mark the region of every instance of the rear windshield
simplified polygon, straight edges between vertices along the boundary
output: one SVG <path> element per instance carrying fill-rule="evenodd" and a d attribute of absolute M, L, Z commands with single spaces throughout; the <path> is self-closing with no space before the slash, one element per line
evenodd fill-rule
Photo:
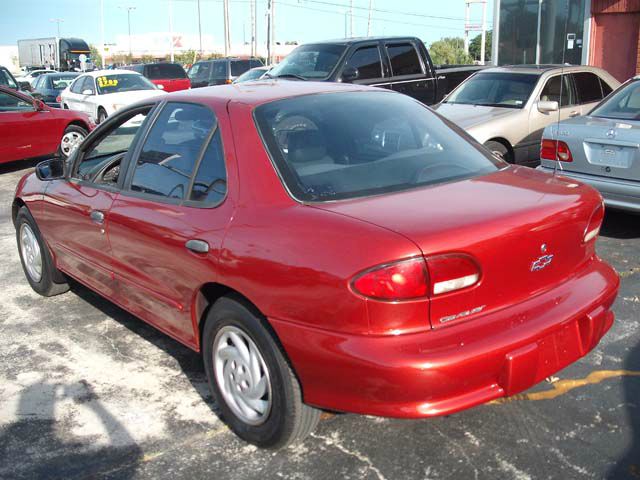
<path fill-rule="evenodd" d="M 454 104 L 463 104 L 512 108 L 523 108 L 530 96 L 539 78 L 537 74 L 497 73 L 478 73 L 462 84 L 450 94 L 443 103 Z"/>
<path fill-rule="evenodd" d="M 144 76 L 136 74 L 114 74 L 112 75 L 104 75 L 96 78 L 97 89 L 99 94 L 106 94 L 129 91 L 146 90 L 153 90 L 157 88 L 147 79 Z"/>
<path fill-rule="evenodd" d="M 315 45 L 306 45 L 298 47 L 294 50 L 280 63 L 269 72 L 272 77 L 294 75 L 302 77 L 306 79 L 323 79 L 328 77 L 334 69 L 338 61 L 346 49 L 346 45 L 326 44 L 319 44 Z"/>
<path fill-rule="evenodd" d="M 590 114 L 592 116 L 607 118 L 626 120 L 640 120 L 640 81 L 634 81 L 607 98 L 599 105 L 594 108 Z"/>
<path fill-rule="evenodd" d="M 260 106 L 255 111 L 255 118 L 267 148 L 286 186 L 296 199 L 303 201 L 329 201 L 410 189 L 422 186 L 471 177 L 495 171 L 503 166 L 501 162 L 464 138 L 450 124 L 410 97 L 389 92 L 351 92 L 309 95 L 277 101 Z"/>
<path fill-rule="evenodd" d="M 188 77 L 181 65 L 167 63 L 165 64 L 154 64 L 146 65 L 145 70 L 145 76 L 150 79 L 155 80 L 178 79 L 183 79 Z"/>
<path fill-rule="evenodd" d="M 60 91 L 66 89 L 77 77 L 77 75 L 69 76 L 71 75 L 64 75 L 60 76 L 50 75 L 49 77 L 49 81 L 52 89 Z"/>

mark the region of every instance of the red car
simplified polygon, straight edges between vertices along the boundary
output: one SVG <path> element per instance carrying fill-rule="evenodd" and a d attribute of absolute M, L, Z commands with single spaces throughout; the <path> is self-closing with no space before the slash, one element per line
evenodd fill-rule
<path fill-rule="evenodd" d="M 191 82 L 182 66 L 176 63 L 162 62 L 158 63 L 131 65 L 123 68 L 134 71 L 142 74 L 158 87 L 167 92 L 172 92 L 189 89 L 191 88 Z"/>
<path fill-rule="evenodd" d="M 172 94 L 122 110 L 91 134 L 66 164 L 56 160 L 45 162 L 20 181 L 12 210 L 20 253 L 27 279 L 36 292 L 46 296 L 65 291 L 70 276 L 203 355 L 206 373 L 225 420 L 241 438 L 263 447 L 280 447 L 307 435 L 318 422 L 320 409 L 395 417 L 417 418 L 445 415 L 525 390 L 590 352 L 611 326 L 619 279 L 614 270 L 596 255 L 595 244 L 603 218 L 602 197 L 590 186 L 500 161 L 453 124 L 411 98 L 391 91 L 351 85 L 286 81 L 268 81 Z M 139 129 L 124 127 L 135 116 L 147 117 Z"/>
<path fill-rule="evenodd" d="M 0 164 L 28 158 L 57 154 L 65 158 L 81 143 L 93 127 L 92 123 L 86 115 L 78 112 L 47 107 L 43 102 L 4 86 L 0 86 Z"/>

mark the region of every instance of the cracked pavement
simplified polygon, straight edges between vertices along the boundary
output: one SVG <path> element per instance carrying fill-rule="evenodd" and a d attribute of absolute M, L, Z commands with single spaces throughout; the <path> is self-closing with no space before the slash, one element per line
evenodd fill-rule
<path fill-rule="evenodd" d="M 5 479 L 194 479 L 304 479 L 327 478 L 389 480 L 394 479 L 529 479 L 640 478 L 640 345 L 640 217 L 608 211 L 597 251 L 623 276 L 620 295 L 615 306 L 616 323 L 597 348 L 585 358 L 522 395 L 503 402 L 494 402 L 448 417 L 417 421 L 384 419 L 354 415 L 327 415 L 306 442 L 279 452 L 261 451 L 238 440 L 216 416 L 199 356 L 78 284 L 64 295 L 45 300 L 32 292 L 22 273 L 17 252 L 10 206 L 17 180 L 32 167 L 34 162 L 0 166 L 0 371 L 0 478 Z"/>

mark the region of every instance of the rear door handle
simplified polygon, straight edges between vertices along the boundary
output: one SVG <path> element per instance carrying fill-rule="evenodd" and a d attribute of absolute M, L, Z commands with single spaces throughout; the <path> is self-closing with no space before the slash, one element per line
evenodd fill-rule
<path fill-rule="evenodd" d="M 98 210 L 94 210 L 90 212 L 90 217 L 93 222 L 99 224 L 103 224 L 104 222 L 105 217 L 104 213 Z"/>
<path fill-rule="evenodd" d="M 205 241 L 196 239 L 192 239 L 185 242 L 185 247 L 189 250 L 196 253 L 204 254 L 209 252 L 209 244 Z"/>
<path fill-rule="evenodd" d="M 571 117 L 575 117 L 580 115 L 580 112 L 576 111 L 571 111 L 573 112 L 570 112 L 569 116 Z"/>

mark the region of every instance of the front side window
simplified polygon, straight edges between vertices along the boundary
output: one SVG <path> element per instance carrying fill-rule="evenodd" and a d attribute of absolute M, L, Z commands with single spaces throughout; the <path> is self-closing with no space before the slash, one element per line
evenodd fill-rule
<path fill-rule="evenodd" d="M 194 64 L 189 71 L 188 75 L 191 80 L 208 80 L 210 72 L 211 66 L 211 62 L 203 62 Z"/>
<path fill-rule="evenodd" d="M 255 115 L 258 127 L 265 141 L 267 149 L 287 187 L 294 197 L 302 201 L 329 201 L 411 189 L 458 179 L 473 177 L 498 170 L 503 164 L 453 131 L 449 124 L 418 102 L 406 96 L 385 92 L 351 92 L 302 96 L 268 103 L 256 108 Z"/>
<path fill-rule="evenodd" d="M 248 60 L 230 60 L 231 76 L 236 77 L 242 74 L 247 71 L 251 68 L 251 62 Z"/>
<path fill-rule="evenodd" d="M 7 86 L 14 89 L 17 89 L 18 87 L 17 85 L 9 74 L 8 72 L 3 69 L 0 69 L 0 85 Z"/>
<path fill-rule="evenodd" d="M 212 70 L 211 77 L 215 79 L 227 79 L 227 61 L 216 61 L 218 62 L 213 62 L 212 66 Z"/>
<path fill-rule="evenodd" d="M 421 74 L 423 73 L 422 68 L 418 54 L 414 46 L 408 43 L 388 45 L 386 46 L 392 70 L 393 76 L 397 76 Z"/>
<path fill-rule="evenodd" d="M 366 47 L 360 48 L 354 52 L 347 62 L 347 66 L 355 68 L 358 70 L 358 79 L 369 79 L 382 77 L 381 60 L 379 50 L 377 46 Z"/>
<path fill-rule="evenodd" d="M 160 113 L 148 134 L 136 164 L 130 188 L 134 191 L 181 200 L 187 198 L 192 176 L 204 145 L 217 123 L 213 112 L 204 106 L 187 103 L 168 103 Z"/>
<path fill-rule="evenodd" d="M 453 91 L 443 103 L 489 106 L 509 108 L 523 108 L 530 96 L 540 76 L 533 74 L 501 73 L 479 73 L 472 76 Z"/>
<path fill-rule="evenodd" d="M 572 88 L 567 75 L 562 76 L 558 75 L 549 79 L 541 92 L 540 97 L 540 101 L 556 101 L 560 107 L 572 105 L 576 104 L 574 97 Z"/>
<path fill-rule="evenodd" d="M 0 112 L 14 112 L 33 111 L 34 109 L 33 105 L 29 102 L 18 97 L 4 92 L 0 92 Z"/>
<path fill-rule="evenodd" d="M 573 74 L 577 92 L 578 100 L 580 104 L 595 102 L 600 101 L 603 97 L 599 77 L 592 73 L 586 72 L 582 72 Z"/>
<path fill-rule="evenodd" d="M 80 94 L 82 93 L 82 89 L 85 79 L 89 77 L 87 76 L 84 76 L 77 78 L 69 90 L 73 93 Z"/>
<path fill-rule="evenodd" d="M 84 94 L 87 92 L 89 92 L 85 94 L 91 95 L 95 95 L 95 87 L 93 78 L 89 76 L 85 77 L 84 81 L 81 87 L 81 93 Z"/>
<path fill-rule="evenodd" d="M 592 116 L 615 119 L 626 120 L 640 120 L 640 81 L 634 81 L 618 91 L 595 108 L 590 114 Z"/>
<path fill-rule="evenodd" d="M 326 44 L 312 44 L 298 47 L 294 50 L 281 62 L 272 69 L 269 73 L 272 77 L 291 75 L 300 76 L 307 79 L 323 79 L 328 77 L 335 68 L 340 58 L 346 49 L 346 45 Z"/>
<path fill-rule="evenodd" d="M 145 90 L 153 90 L 157 88 L 147 79 L 143 76 L 138 74 L 113 74 L 111 75 L 104 75 L 96 78 L 96 82 L 98 94 L 102 95 L 121 92 Z"/>

